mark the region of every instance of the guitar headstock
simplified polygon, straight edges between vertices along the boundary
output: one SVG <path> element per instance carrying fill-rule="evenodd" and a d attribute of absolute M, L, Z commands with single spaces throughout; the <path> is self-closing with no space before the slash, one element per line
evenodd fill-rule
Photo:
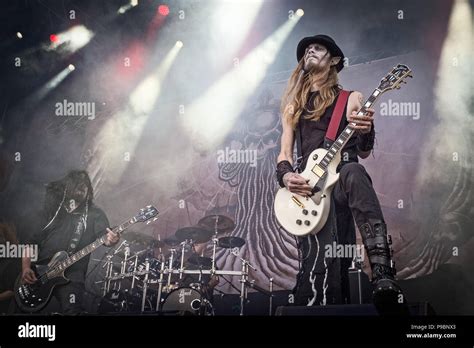
<path fill-rule="evenodd" d="M 407 65 L 399 64 L 391 70 L 381 81 L 377 89 L 382 93 L 386 92 L 387 90 L 400 89 L 401 87 L 401 83 L 406 83 L 405 79 L 408 77 L 413 78 L 411 69 Z"/>
<path fill-rule="evenodd" d="M 147 224 L 157 219 L 156 217 L 159 213 L 159 211 L 153 206 L 149 205 L 144 208 L 140 209 L 139 213 L 133 218 L 138 222 L 147 222 Z"/>

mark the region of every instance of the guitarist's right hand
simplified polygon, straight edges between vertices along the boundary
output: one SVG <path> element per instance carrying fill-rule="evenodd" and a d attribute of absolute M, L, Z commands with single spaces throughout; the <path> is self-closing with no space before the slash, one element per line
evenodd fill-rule
<path fill-rule="evenodd" d="M 28 284 L 32 284 L 36 282 L 37 280 L 35 273 L 31 268 L 26 268 L 22 270 L 22 282 Z"/>
<path fill-rule="evenodd" d="M 283 177 L 283 181 L 286 187 L 290 192 L 303 196 L 308 197 L 312 195 L 312 188 L 308 185 L 308 181 L 298 174 L 293 172 L 288 172 Z"/>

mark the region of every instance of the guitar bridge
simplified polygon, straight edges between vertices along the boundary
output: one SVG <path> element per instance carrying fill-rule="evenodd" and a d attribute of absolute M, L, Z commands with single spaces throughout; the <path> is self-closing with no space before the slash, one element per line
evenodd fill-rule
<path fill-rule="evenodd" d="M 304 205 L 297 197 L 293 196 L 292 197 L 292 201 L 296 203 L 300 208 L 304 209 L 305 206 Z"/>

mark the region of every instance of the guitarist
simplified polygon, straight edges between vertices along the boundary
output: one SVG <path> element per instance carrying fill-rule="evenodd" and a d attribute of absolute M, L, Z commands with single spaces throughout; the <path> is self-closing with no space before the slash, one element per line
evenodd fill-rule
<path fill-rule="evenodd" d="M 39 255 L 38 259 L 47 261 L 57 252 L 64 250 L 72 253 L 81 249 L 92 242 L 107 230 L 107 241 L 105 245 L 110 246 L 118 242 L 119 236 L 108 228 L 109 222 L 104 212 L 93 203 L 93 191 L 90 179 L 86 171 L 72 170 L 61 180 L 49 183 L 46 187 L 46 195 L 43 214 L 44 222 L 40 231 L 34 235 L 29 243 L 39 245 Z M 85 275 L 89 261 L 89 255 L 74 264 L 66 270 L 65 275 L 71 282 L 55 288 L 53 295 L 57 298 L 63 314 L 77 314 L 83 311 L 82 305 L 83 295 L 85 291 Z M 30 258 L 22 257 L 22 282 L 30 284 L 34 283 L 37 279 L 32 267 Z"/>
<path fill-rule="evenodd" d="M 374 301 L 378 308 L 384 305 L 396 305 L 401 291 L 394 279 L 395 269 L 391 261 L 391 252 L 387 238 L 387 229 L 378 199 L 372 185 L 371 179 L 363 166 L 358 163 L 358 157 L 367 158 L 373 148 L 375 134 L 373 122 L 374 109 L 368 109 L 364 116 L 356 116 L 364 101 L 361 92 L 353 91 L 349 96 L 337 134 L 338 136 L 349 122 L 355 123 L 356 132 L 341 151 L 342 160 L 338 168 L 340 177 L 333 190 L 331 214 L 326 225 L 335 219 L 337 235 L 336 239 L 340 243 L 355 244 L 354 219 L 361 233 L 372 270 L 372 280 L 374 287 Z M 304 196 L 312 196 L 312 189 L 293 167 L 293 149 L 298 133 L 301 140 L 300 157 L 301 155 L 300 170 L 304 170 L 308 157 L 313 150 L 324 147 L 325 136 L 341 88 L 338 82 L 338 74 L 343 68 L 344 55 L 333 39 L 325 35 L 317 35 L 302 39 L 297 46 L 297 57 L 298 63 L 289 80 L 282 102 L 282 122 L 281 151 L 277 160 L 277 178 L 281 187 L 285 187 L 291 192 Z M 323 283 L 319 289 L 315 288 L 317 252 L 311 251 L 316 245 L 320 247 L 319 257 L 324 254 L 324 249 L 315 238 L 320 238 L 321 231 L 318 236 L 310 235 L 297 242 L 301 254 L 314 257 L 303 257 L 295 289 L 296 304 L 305 305 L 333 303 L 347 303 L 348 285 L 347 272 L 351 259 L 341 260 L 339 281 L 326 283 L 339 289 L 329 289 L 329 293 L 340 293 L 341 297 L 333 296 L 336 300 L 327 299 Z"/>

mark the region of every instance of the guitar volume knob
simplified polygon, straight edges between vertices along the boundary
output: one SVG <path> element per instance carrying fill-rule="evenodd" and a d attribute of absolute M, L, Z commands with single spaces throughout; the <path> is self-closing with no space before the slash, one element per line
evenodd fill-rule
<path fill-rule="evenodd" d="M 314 217 L 315 216 L 317 215 L 317 211 L 316 210 L 312 210 L 311 213 Z"/>
<path fill-rule="evenodd" d="M 309 226 L 310 225 L 310 221 L 309 220 L 305 220 L 304 224 L 305 222 L 305 225 Z"/>
<path fill-rule="evenodd" d="M 305 216 L 306 215 L 308 214 L 308 210 L 304 209 L 303 208 L 302 212 Z"/>
<path fill-rule="evenodd" d="M 302 222 L 299 218 L 297 221 L 296 219 L 296 224 L 299 225 L 303 224 L 302 223 Z"/>

